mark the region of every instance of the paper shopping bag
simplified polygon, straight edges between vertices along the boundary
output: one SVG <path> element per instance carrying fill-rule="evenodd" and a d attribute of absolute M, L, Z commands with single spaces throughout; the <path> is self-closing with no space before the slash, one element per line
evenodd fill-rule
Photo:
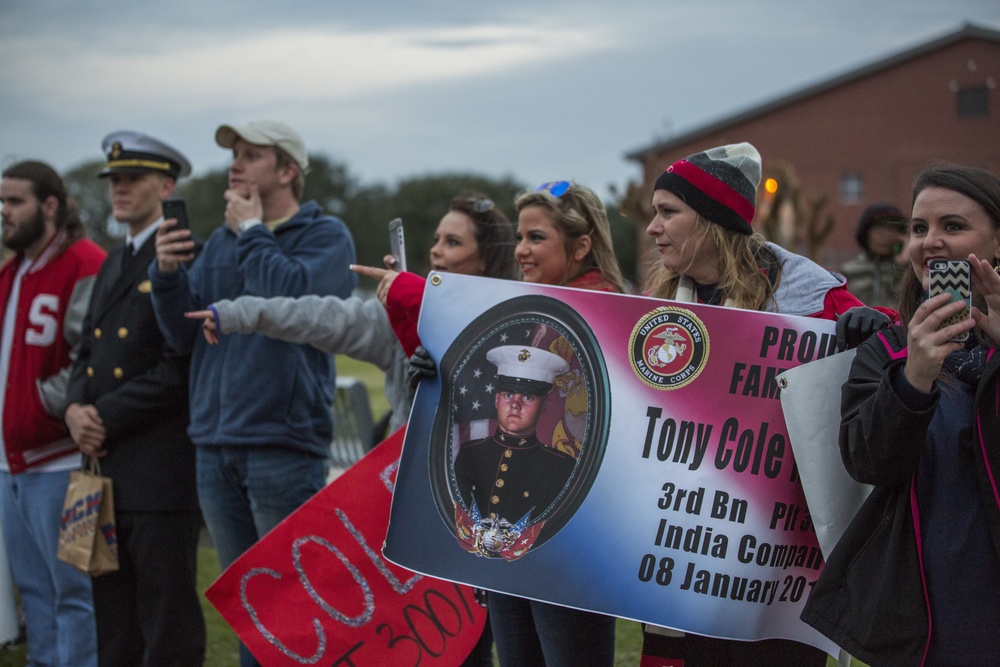
<path fill-rule="evenodd" d="M 97 576 L 118 570 L 119 566 L 111 479 L 100 475 L 96 459 L 90 458 L 86 469 L 72 471 L 60 521 L 60 528 L 57 557 L 84 572 Z"/>

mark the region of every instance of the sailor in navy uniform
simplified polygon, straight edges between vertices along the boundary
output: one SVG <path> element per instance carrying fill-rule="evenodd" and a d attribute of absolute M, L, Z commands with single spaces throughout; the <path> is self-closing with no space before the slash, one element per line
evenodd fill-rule
<path fill-rule="evenodd" d="M 556 377 L 570 369 L 563 357 L 535 347 L 507 345 L 491 349 L 486 359 L 497 366 L 495 401 L 498 425 L 492 436 L 462 443 L 455 461 L 456 482 L 462 499 L 471 515 L 483 522 L 513 526 L 524 521 L 533 522 L 555 502 L 573 471 L 576 462 L 575 458 L 541 443 L 535 432 L 536 424 L 546 405 Z"/>
<path fill-rule="evenodd" d="M 195 449 L 188 437 L 188 357 L 169 348 L 158 326 L 151 302 L 151 286 L 146 270 L 155 257 L 155 230 L 163 221 L 161 200 L 172 196 L 176 181 L 192 171 L 189 162 L 178 150 L 142 132 L 122 131 L 109 134 L 101 144 L 107 160 L 98 176 L 108 180 L 114 217 L 127 226 L 126 243 L 113 249 L 98 273 L 85 321 L 81 346 L 68 386 L 66 420 L 75 441 L 84 452 L 99 457 L 102 473 L 112 479 L 120 563 L 120 570 L 93 579 L 93 589 L 98 640 L 98 662 L 102 666 L 202 665 L 206 639 L 195 574 L 201 520 L 195 484 Z"/>

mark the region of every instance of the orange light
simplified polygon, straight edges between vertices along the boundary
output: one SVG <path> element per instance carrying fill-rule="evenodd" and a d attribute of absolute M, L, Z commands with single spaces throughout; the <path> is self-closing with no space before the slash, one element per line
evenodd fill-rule
<path fill-rule="evenodd" d="M 764 183 L 765 191 L 770 194 L 775 194 L 778 189 L 778 182 L 773 178 L 767 178 Z"/>

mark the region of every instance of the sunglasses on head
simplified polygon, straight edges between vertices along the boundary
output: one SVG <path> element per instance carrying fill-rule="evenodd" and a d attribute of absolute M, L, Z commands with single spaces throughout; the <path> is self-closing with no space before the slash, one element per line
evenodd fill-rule
<path fill-rule="evenodd" d="M 495 206 L 494 202 L 486 198 L 476 198 L 471 200 L 472 202 L 472 208 L 475 213 L 485 213 L 493 210 Z"/>
<path fill-rule="evenodd" d="M 548 191 L 553 196 L 558 198 L 562 196 L 570 189 L 571 183 L 568 181 L 553 181 L 544 183 L 537 188 L 536 187 L 536 192 L 543 191 Z"/>

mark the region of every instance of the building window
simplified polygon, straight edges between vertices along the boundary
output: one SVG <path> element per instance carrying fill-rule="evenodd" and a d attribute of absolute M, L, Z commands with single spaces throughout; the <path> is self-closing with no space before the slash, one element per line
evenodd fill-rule
<path fill-rule="evenodd" d="M 956 94 L 958 115 L 961 118 L 980 118 L 989 116 L 989 89 L 985 86 L 978 86 L 959 89 Z"/>
<path fill-rule="evenodd" d="M 864 197 L 864 180 L 860 173 L 852 172 L 846 174 L 841 178 L 839 187 L 841 203 L 852 204 L 861 202 Z"/>

